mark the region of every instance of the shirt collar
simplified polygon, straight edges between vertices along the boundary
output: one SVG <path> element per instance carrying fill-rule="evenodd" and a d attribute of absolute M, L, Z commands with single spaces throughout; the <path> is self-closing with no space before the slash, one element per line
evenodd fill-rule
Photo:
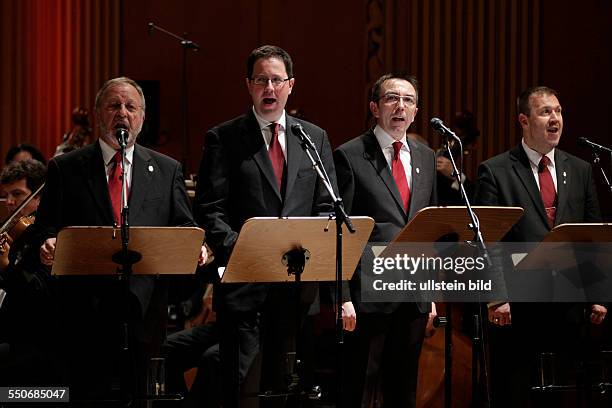
<path fill-rule="evenodd" d="M 376 125 L 373 131 L 376 137 L 379 144 L 383 150 L 390 148 L 392 148 L 393 142 L 397 141 L 392 137 L 380 126 Z M 406 136 L 405 134 L 399 141 L 403 142 L 402 143 L 402 149 L 410 150 L 409 146 L 407 142 Z"/>
<path fill-rule="evenodd" d="M 527 155 L 530 162 L 537 167 L 539 166 L 539 162 L 543 156 L 542 154 L 529 147 L 525 142 L 523 137 L 521 141 L 523 148 Z M 546 154 L 550 161 L 553 167 L 555 166 L 554 154 L 555 150 L 554 147 L 551 151 Z"/>
<path fill-rule="evenodd" d="M 259 116 L 253 107 L 252 109 L 256 119 L 260 127 L 260 130 L 263 130 L 269 126 L 272 122 L 266 120 Z M 279 123 L 284 132 L 285 128 L 286 130 L 286 115 L 284 109 L 279 120 L 275 121 L 275 123 Z"/>
<path fill-rule="evenodd" d="M 107 143 L 101 138 L 98 138 L 102 152 L 104 162 L 107 167 L 110 161 L 112 160 L 117 151 Z M 126 157 L 128 164 L 132 165 L 131 164 L 133 160 L 134 148 L 134 145 L 126 149 Z"/>

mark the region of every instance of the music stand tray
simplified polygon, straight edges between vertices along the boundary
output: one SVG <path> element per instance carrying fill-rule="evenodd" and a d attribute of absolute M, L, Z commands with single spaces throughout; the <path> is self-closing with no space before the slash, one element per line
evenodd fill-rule
<path fill-rule="evenodd" d="M 470 220 L 465 206 L 449 206 L 447 207 L 426 207 L 420 210 L 400 232 L 393 242 L 435 242 L 447 237 L 459 242 L 473 241 L 473 231 L 467 227 Z M 472 208 L 480 220 L 480 226 L 485 242 L 498 242 L 520 218 L 524 212 L 521 207 L 474 206 Z"/>
<path fill-rule="evenodd" d="M 612 224 L 602 223 L 566 223 L 554 227 L 535 248 L 520 261 L 516 266 L 516 271 L 537 270 L 562 270 L 570 268 L 577 267 L 576 253 L 572 250 L 573 246 L 580 247 L 581 244 L 600 244 L 609 246 L 612 241 Z M 598 261 L 603 265 L 610 265 L 612 262 L 612 253 L 598 253 L 597 258 L 589 259 L 592 261 Z"/>
<path fill-rule="evenodd" d="M 142 254 L 142 260 L 132 265 L 132 275 L 164 275 L 191 274 L 195 271 L 204 236 L 204 230 L 194 227 L 130 227 L 130 236 L 129 249 Z M 112 261 L 113 255 L 121 251 L 122 247 L 120 229 L 111 227 L 90 226 L 66 227 L 60 231 L 57 237 L 55 257 L 52 269 L 52 274 L 62 276 L 71 275 L 105 275 L 116 274 L 118 265 Z"/>
<path fill-rule="evenodd" d="M 334 221 L 330 221 L 328 217 L 291 217 L 287 218 L 255 217 L 247 220 L 241 230 L 222 279 L 223 283 L 284 282 L 294 281 L 294 277 L 288 275 L 287 266 L 283 264 L 283 255 L 294 249 L 307 249 L 308 257 L 301 277 L 302 281 L 335 281 L 335 266 L 336 237 Z M 352 276 L 371 233 L 375 222 L 371 217 L 351 217 L 356 233 L 343 233 L 343 265 L 342 272 L 343 280 L 349 280 Z"/>

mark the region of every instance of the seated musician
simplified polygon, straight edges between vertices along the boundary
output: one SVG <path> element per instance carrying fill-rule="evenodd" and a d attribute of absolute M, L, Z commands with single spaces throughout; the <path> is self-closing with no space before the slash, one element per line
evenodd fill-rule
<path fill-rule="evenodd" d="M 12 162 L 4 168 L 0 176 L 1 187 L 7 197 L 6 202 L 7 209 L 10 216 L 3 226 L 0 238 L 1 242 L 0 286 L 5 294 L 0 310 L 0 385 L 48 385 L 52 369 L 50 349 L 51 345 L 45 333 L 48 333 L 52 310 L 49 306 L 50 291 L 49 286 L 50 277 L 37 261 L 38 245 L 32 245 L 32 229 L 28 227 L 34 220 L 40 197 L 34 194 L 44 183 L 46 172 L 45 166 L 37 160 L 28 159 Z"/>

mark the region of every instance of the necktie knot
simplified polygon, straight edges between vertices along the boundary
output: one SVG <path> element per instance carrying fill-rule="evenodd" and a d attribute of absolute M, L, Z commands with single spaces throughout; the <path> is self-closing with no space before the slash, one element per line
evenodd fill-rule
<path fill-rule="evenodd" d="M 394 155 L 393 159 L 396 160 L 399 158 L 400 151 L 403 145 L 401 141 L 396 141 L 392 143 L 394 150 Z"/>
<path fill-rule="evenodd" d="M 280 124 L 276 122 L 274 122 L 269 125 L 272 134 L 272 138 L 271 140 L 277 139 L 280 126 Z"/>
<path fill-rule="evenodd" d="M 541 159 L 538 165 L 538 172 L 541 173 L 547 168 L 550 163 L 551 163 L 549 158 L 548 157 L 544 155 Z"/>

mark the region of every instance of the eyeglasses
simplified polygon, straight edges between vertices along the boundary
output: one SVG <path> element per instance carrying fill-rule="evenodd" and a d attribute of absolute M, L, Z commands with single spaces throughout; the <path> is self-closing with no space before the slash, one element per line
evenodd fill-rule
<path fill-rule="evenodd" d="M 408 106 L 416 106 L 416 97 L 411 95 L 406 96 L 402 96 L 397 94 L 389 93 L 391 94 L 385 94 L 379 99 L 382 100 L 384 104 L 389 105 L 395 105 L 402 101 Z"/>
<path fill-rule="evenodd" d="M 122 106 L 125 106 L 125 109 L 130 113 L 136 113 L 139 109 L 143 108 L 139 105 L 138 105 L 128 102 L 127 104 L 123 104 L 119 102 L 109 102 L 105 107 L 105 109 L 109 112 L 116 112 L 121 110 Z"/>
<path fill-rule="evenodd" d="M 269 82 L 271 82 L 273 87 L 275 88 L 279 88 L 283 86 L 284 86 L 285 82 L 290 80 L 292 78 L 288 78 L 284 79 L 278 77 L 270 78 L 263 76 L 259 76 L 251 78 L 251 80 L 254 85 L 261 86 L 267 86 Z"/>

